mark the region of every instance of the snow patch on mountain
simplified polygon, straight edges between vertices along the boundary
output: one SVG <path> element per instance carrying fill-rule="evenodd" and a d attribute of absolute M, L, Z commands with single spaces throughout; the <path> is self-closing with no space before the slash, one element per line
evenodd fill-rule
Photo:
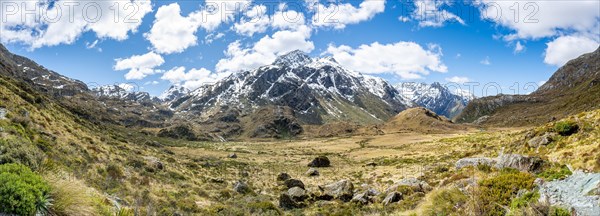
<path fill-rule="evenodd" d="M 414 103 L 418 106 L 424 107 L 435 112 L 436 113 L 451 118 L 455 116 L 462 111 L 467 104 L 472 100 L 476 98 L 472 93 L 463 89 L 457 88 L 454 86 L 445 86 L 437 82 L 431 84 L 410 82 L 396 84 L 396 88 L 403 98 Z"/>
<path fill-rule="evenodd" d="M 355 120 L 363 122 L 379 122 L 392 116 L 402 110 L 413 106 L 412 102 L 402 97 L 395 88 L 381 78 L 365 75 L 345 68 L 339 64 L 332 57 L 312 58 L 300 51 L 294 51 L 278 57 L 272 64 L 259 67 L 253 70 L 235 73 L 214 84 L 203 86 L 189 93 L 189 97 L 170 105 L 172 109 L 184 112 L 194 111 L 199 115 L 204 115 L 215 112 L 223 108 L 234 108 L 249 111 L 267 105 L 288 106 L 301 115 L 306 115 L 307 122 L 320 123 L 327 119 L 340 120 Z"/>
<path fill-rule="evenodd" d="M 105 85 L 96 87 L 91 89 L 91 90 L 97 97 L 102 98 L 109 98 L 114 99 L 129 100 L 139 102 L 147 101 L 152 100 L 151 96 L 146 92 L 139 92 L 134 90 L 133 86 L 125 84 Z"/>

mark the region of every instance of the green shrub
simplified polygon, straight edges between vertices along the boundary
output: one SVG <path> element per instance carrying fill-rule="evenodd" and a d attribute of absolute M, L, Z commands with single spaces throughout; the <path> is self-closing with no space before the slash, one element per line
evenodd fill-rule
<path fill-rule="evenodd" d="M 553 126 L 554 131 L 558 133 L 563 136 L 568 136 L 577 132 L 579 128 L 579 127 L 576 122 L 570 121 L 561 121 L 556 123 L 555 122 L 554 128 Z"/>
<path fill-rule="evenodd" d="M 572 215 L 570 211 L 566 209 L 560 207 L 556 207 L 555 206 L 551 207 L 548 215 L 551 216 L 570 216 Z"/>
<path fill-rule="evenodd" d="M 465 204 L 468 199 L 466 195 L 456 188 L 434 191 L 424 208 L 424 215 L 433 215 L 437 216 L 446 215 L 461 215 L 459 212 L 459 208 Z"/>
<path fill-rule="evenodd" d="M 33 215 L 37 213 L 46 214 L 52 200 L 48 197 L 50 190 L 50 188 L 46 182 L 38 175 L 34 173 L 27 167 L 21 164 L 16 164 L 13 163 L 0 165 L 0 209 L 1 213 L 23 215 Z"/>
<path fill-rule="evenodd" d="M 477 170 L 482 171 L 480 172 L 490 173 L 492 171 L 492 167 L 490 165 L 486 164 L 478 164 L 477 166 Z"/>
<path fill-rule="evenodd" d="M 545 170 L 537 175 L 538 177 L 542 178 L 547 181 L 551 181 L 557 179 L 563 179 L 571 175 L 572 173 L 566 165 L 561 165 L 563 166 L 554 166 Z"/>
<path fill-rule="evenodd" d="M 512 200 L 510 206 L 511 209 L 516 209 L 525 207 L 530 203 L 535 202 L 539 199 L 540 195 L 537 191 L 533 192 L 527 192 L 521 196 Z"/>
<path fill-rule="evenodd" d="M 23 140 L 19 141 L 10 139 L 11 140 L 6 140 L 0 139 L 0 164 L 13 163 L 18 163 L 23 164 L 35 170 L 39 168 L 45 156 L 43 152 L 38 148 L 31 143 L 27 141 Z"/>
<path fill-rule="evenodd" d="M 529 190 L 533 189 L 533 182 L 535 177 L 528 173 L 520 172 L 513 170 L 502 170 L 500 174 L 494 177 L 485 179 L 479 182 L 478 195 L 476 199 L 474 199 L 476 208 L 477 214 L 486 215 L 504 215 L 505 213 L 503 206 L 508 206 L 510 203 L 512 198 L 517 195 L 518 191 L 522 189 Z"/>
<path fill-rule="evenodd" d="M 271 202 L 267 201 L 262 201 L 264 202 L 257 202 L 249 203 L 248 206 L 250 212 L 256 215 L 283 215 L 283 213 L 278 209 L 276 205 Z"/>

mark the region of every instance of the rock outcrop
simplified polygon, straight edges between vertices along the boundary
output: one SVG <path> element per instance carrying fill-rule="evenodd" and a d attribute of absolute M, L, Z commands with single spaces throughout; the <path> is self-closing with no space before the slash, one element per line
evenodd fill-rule
<path fill-rule="evenodd" d="M 329 167 L 330 165 L 330 160 L 325 156 L 320 156 L 315 158 L 307 165 L 310 167 Z"/>
<path fill-rule="evenodd" d="M 585 173 L 581 171 L 575 171 L 573 174 L 565 179 L 542 183 L 539 185 L 540 201 L 545 201 L 552 205 L 556 205 L 569 208 L 575 212 L 575 215 L 587 215 L 591 216 L 600 214 L 600 198 L 598 191 L 600 188 L 600 173 Z"/>
<path fill-rule="evenodd" d="M 320 186 L 319 187 L 322 193 L 320 197 L 320 199 L 330 200 L 332 199 L 336 199 L 341 200 L 346 202 L 352 200 L 353 196 L 354 187 L 351 181 L 345 179 L 337 182 L 332 183 Z"/>

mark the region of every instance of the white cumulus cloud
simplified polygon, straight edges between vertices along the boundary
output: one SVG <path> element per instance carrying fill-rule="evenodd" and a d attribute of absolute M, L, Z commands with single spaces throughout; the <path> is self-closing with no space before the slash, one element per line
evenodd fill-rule
<path fill-rule="evenodd" d="M 301 27 L 305 26 L 305 18 L 303 13 L 293 10 L 286 10 L 288 5 L 281 3 L 278 10 L 271 16 L 267 15 L 268 7 L 264 5 L 257 5 L 246 11 L 244 17 L 242 17 L 238 23 L 234 24 L 233 29 L 238 34 L 246 36 L 252 36 L 256 33 L 265 33 L 269 27 L 274 29 L 285 30 L 296 30 Z"/>
<path fill-rule="evenodd" d="M 199 22 L 196 18 L 197 14 L 193 13 L 186 17 L 181 16 L 180 12 L 181 10 L 178 3 L 173 3 L 168 5 L 162 6 L 157 11 L 153 25 L 150 31 L 145 34 L 146 39 L 150 41 L 154 48 L 157 52 L 166 54 L 173 53 L 179 53 L 191 46 L 196 45 L 197 41 L 195 34 L 198 29 Z"/>
<path fill-rule="evenodd" d="M 547 44 L 547 48 L 545 52 L 545 57 L 544 62 L 551 65 L 562 66 L 570 60 L 575 58 L 585 53 L 591 52 L 597 49 L 600 45 L 598 41 L 593 40 L 586 37 L 576 36 L 561 36 L 552 41 Z"/>
<path fill-rule="evenodd" d="M 330 45 L 326 52 L 330 54 L 342 65 L 356 71 L 370 74 L 393 73 L 398 75 L 404 79 L 417 79 L 429 74 L 431 72 L 447 72 L 447 67 L 441 60 L 442 55 L 441 48 L 436 45 L 431 45 L 425 48 L 418 44 L 413 42 L 400 42 L 389 44 L 381 44 L 377 42 L 353 48 L 345 45 L 339 46 Z"/>
<path fill-rule="evenodd" d="M 130 33 L 135 33 L 142 22 L 142 18 L 152 10 L 151 0 L 134 0 L 130 1 L 108 0 L 81 0 L 59 1 L 42 1 L 14 0 L 0 3 L 0 11 L 2 11 L 2 22 L 0 22 L 0 42 L 7 43 L 22 43 L 28 45 L 33 49 L 48 46 L 54 46 L 62 44 L 73 44 L 84 32 L 94 32 L 98 38 L 103 39 L 107 38 L 121 41 L 127 39 Z"/>
<path fill-rule="evenodd" d="M 465 26 L 465 21 L 455 14 L 448 11 L 449 10 L 442 9 L 442 7 L 452 5 L 452 1 L 442 0 L 443 1 L 421 0 L 417 0 L 414 2 L 415 8 L 412 14 L 413 19 L 418 21 L 420 27 L 439 27 L 443 26 L 447 22 L 457 22 Z M 398 18 L 404 22 L 403 17 Z"/>
<path fill-rule="evenodd" d="M 209 70 L 204 68 L 196 69 L 193 68 L 186 72 L 186 67 L 176 67 L 164 73 L 161 79 L 170 81 L 172 84 L 182 86 L 188 89 L 192 89 L 192 90 L 207 84 L 212 84 L 230 75 L 231 74 L 226 72 L 222 73 L 214 73 Z"/>
<path fill-rule="evenodd" d="M 252 46 L 247 48 L 243 47 L 240 41 L 236 41 L 230 44 L 225 52 L 226 57 L 220 60 L 219 61 L 216 66 L 216 71 L 221 72 L 225 71 L 234 72 L 253 69 L 260 66 L 272 63 L 276 58 L 279 55 L 295 50 L 300 50 L 306 52 L 311 52 L 314 48 L 313 42 L 309 40 L 311 33 L 311 29 L 305 25 L 295 30 L 282 30 L 266 36 L 262 38 Z"/>
<path fill-rule="evenodd" d="M 515 55 L 516 54 L 522 52 L 525 50 L 525 46 L 520 43 L 522 42 L 518 41 L 517 42 L 515 45 L 514 50 Z"/>
<path fill-rule="evenodd" d="M 445 78 L 445 80 L 449 82 L 462 84 L 465 83 L 470 82 L 470 79 L 468 77 L 464 77 L 454 76 L 453 77 Z"/>
<path fill-rule="evenodd" d="M 481 0 L 474 3 L 480 7 L 483 18 L 512 29 L 515 32 L 504 38 L 508 40 L 520 39 L 534 39 L 552 36 L 562 33 L 577 32 L 585 34 L 590 34 L 598 36 L 600 12 L 600 1 L 548 1 L 544 0 L 520 1 L 509 1 Z M 519 9 L 519 14 L 515 16 L 515 6 Z"/>
<path fill-rule="evenodd" d="M 262 33 L 266 31 L 271 23 L 268 15 L 267 14 L 267 7 L 264 5 L 257 5 L 245 12 L 245 17 L 241 18 L 241 19 L 238 23 L 234 24 L 233 28 L 238 34 L 242 35 L 251 36 L 257 33 Z"/>
<path fill-rule="evenodd" d="M 229 22 L 234 19 L 237 12 L 247 10 L 250 0 L 211 0 L 206 2 L 205 7 L 191 13 L 186 16 L 182 16 L 180 7 L 178 3 L 174 3 L 160 7 L 155 16 L 155 20 L 151 29 L 145 36 L 148 41 L 152 44 L 155 51 L 163 54 L 180 53 L 188 48 L 197 44 L 197 39 L 196 32 L 201 28 L 207 31 L 214 31 L 220 24 Z"/>
<path fill-rule="evenodd" d="M 161 72 L 155 69 L 155 68 L 161 65 L 165 62 L 163 57 L 153 52 L 150 52 L 142 55 L 134 55 L 128 58 L 124 59 L 115 59 L 116 62 L 114 66 L 114 70 L 120 71 L 121 70 L 130 70 L 124 75 L 127 80 L 137 80 L 145 78 L 146 76 Z"/>
<path fill-rule="evenodd" d="M 313 14 L 312 21 L 312 25 L 320 27 L 332 27 L 338 29 L 342 29 L 346 27 L 346 25 L 360 23 L 360 22 L 372 19 L 376 14 L 381 13 L 385 10 L 385 0 L 365 0 L 356 7 L 349 3 L 336 3 L 332 2 L 327 5 L 322 4 L 315 0 L 306 0 L 309 8 Z"/>

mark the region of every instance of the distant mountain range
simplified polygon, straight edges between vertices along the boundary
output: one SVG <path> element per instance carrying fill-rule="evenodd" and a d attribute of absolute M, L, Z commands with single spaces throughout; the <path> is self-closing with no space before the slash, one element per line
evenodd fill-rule
<path fill-rule="evenodd" d="M 414 105 L 411 101 L 407 101 L 394 87 L 381 78 L 364 75 L 344 68 L 331 57 L 321 58 L 312 58 L 300 51 L 294 51 L 276 58 L 273 64 L 263 66 L 253 70 L 236 73 L 212 85 L 206 85 L 170 103 L 170 107 L 179 114 L 184 115 L 200 116 L 206 118 L 225 109 L 236 109 L 243 115 L 251 113 L 261 107 L 272 105 L 290 107 L 301 122 L 305 124 L 319 124 L 335 121 L 351 121 L 365 123 L 378 123 L 386 120 L 401 111 Z"/>
<path fill-rule="evenodd" d="M 426 108 L 436 113 L 436 114 L 444 116 L 450 119 L 459 114 L 470 101 L 476 98 L 475 96 L 467 91 L 458 88 L 453 90 L 437 82 L 431 84 L 419 83 L 407 83 L 396 84 L 396 88 L 405 99 L 412 102 L 417 106 Z"/>
<path fill-rule="evenodd" d="M 362 123 L 378 123 L 386 120 L 403 110 L 412 107 L 421 106 L 425 107 L 450 118 L 459 113 L 474 96 L 460 92 L 452 92 L 447 88 L 438 83 L 431 84 L 417 83 L 403 83 L 394 87 L 386 81 L 380 78 L 361 74 L 343 67 L 331 57 L 317 58 L 312 58 L 300 51 L 294 51 L 279 57 L 273 64 L 263 66 L 253 70 L 234 74 L 215 84 L 205 86 L 190 92 L 181 87 L 172 87 L 160 96 L 169 104 L 171 108 L 177 112 L 207 117 L 223 109 L 235 109 L 243 113 L 250 113 L 260 107 L 268 105 L 287 106 L 291 107 L 302 122 L 309 124 L 319 124 L 335 121 L 350 121 Z"/>
<path fill-rule="evenodd" d="M 182 123 L 215 125 L 216 128 L 204 127 L 209 131 L 228 131 L 215 136 L 249 133 L 244 129 L 258 119 L 271 119 L 262 123 L 267 126 L 252 129 L 256 131 L 277 131 L 283 118 L 287 122 L 303 125 L 310 124 L 325 124 L 333 122 L 349 122 L 359 124 L 377 124 L 385 122 L 402 111 L 414 107 L 423 107 L 457 122 L 470 122 L 503 125 L 528 125 L 545 122 L 583 111 L 600 108 L 600 55 L 598 50 L 572 60 L 562 67 L 541 88 L 529 95 L 503 95 L 481 98 L 476 98 L 470 93 L 449 88 L 439 83 L 401 83 L 394 86 L 380 78 L 361 74 L 343 67 L 333 57 L 312 58 L 300 51 L 293 51 L 279 57 L 272 63 L 252 70 L 235 73 L 218 82 L 191 91 L 179 86 L 173 86 L 158 97 L 151 97 L 148 93 L 129 91 L 118 85 L 101 86 L 92 88 L 80 81 L 69 78 L 47 69 L 24 57 L 12 54 L 0 44 L 0 74 L 30 85 L 37 91 L 46 94 L 72 112 L 93 122 L 117 123 L 128 126 L 157 127 L 162 128 Z M 257 132 L 250 132 L 256 137 L 264 136 Z M 232 124 L 235 130 L 224 130 Z M 285 110 L 285 115 L 281 114 L 280 110 Z"/>

